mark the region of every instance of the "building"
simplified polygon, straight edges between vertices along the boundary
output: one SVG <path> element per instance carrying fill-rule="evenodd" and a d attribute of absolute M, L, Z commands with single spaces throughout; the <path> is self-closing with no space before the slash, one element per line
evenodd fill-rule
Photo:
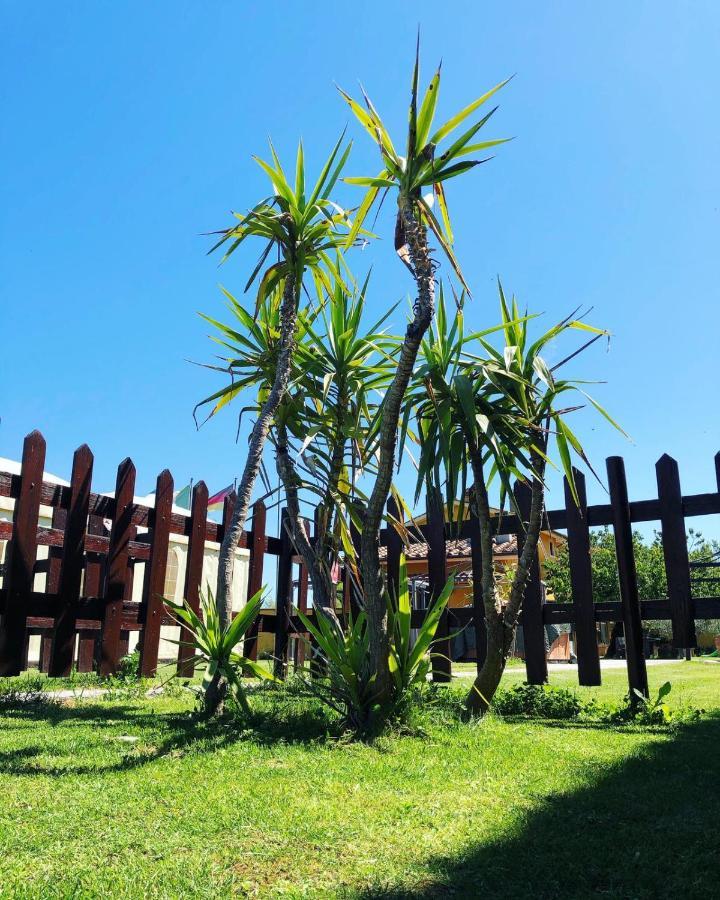
<path fill-rule="evenodd" d="M 180 603 L 184 595 L 185 578 L 187 562 L 188 540 L 185 536 L 171 533 L 170 538 L 164 593 L 167 598 Z M 236 552 L 236 565 L 232 588 L 233 610 L 239 610 L 245 604 L 249 563 L 249 550 L 238 548 Z M 205 542 L 202 582 L 204 586 L 209 584 L 213 592 L 216 584 L 219 549 L 219 543 Z M 159 648 L 159 659 L 168 661 L 177 658 L 178 647 L 171 641 L 179 639 L 179 628 L 164 626 L 161 632 L 162 637 Z M 136 560 L 132 588 L 132 601 L 139 603 L 142 598 L 145 563 Z M 12 498 L 0 496 L 0 521 L 12 521 L 15 502 Z M 21 469 L 20 462 L 0 457 L 0 471 L 19 476 Z M 40 651 L 40 636 L 30 638 L 29 663 L 37 664 Z M 52 507 L 40 506 L 39 528 L 51 528 Z M 47 574 L 40 570 L 35 576 L 35 591 L 45 591 Z M 69 482 L 45 471 L 43 481 L 69 487 Z M 155 504 L 154 494 L 143 497 L 134 497 L 134 503 L 151 508 Z M 8 543 L 0 540 L 0 574 L 3 570 Z M 38 546 L 37 560 L 47 559 L 49 547 Z M 133 650 L 138 638 L 138 632 L 130 632 L 129 651 Z M 173 513 L 188 516 L 189 510 L 173 505 Z M 105 533 L 109 536 L 111 521 L 104 521 Z M 148 529 L 138 527 L 138 534 L 146 533 Z M 106 492 L 103 496 L 114 497 L 114 492 Z"/>
<path fill-rule="evenodd" d="M 446 555 L 447 575 L 455 574 L 454 588 L 448 603 L 449 609 L 473 606 L 473 590 L 471 544 L 469 539 L 460 538 L 446 541 Z M 406 566 L 413 597 L 413 605 L 417 608 L 423 608 L 427 602 L 426 593 L 428 586 L 428 544 L 420 540 L 405 547 Z M 518 561 L 517 537 L 511 534 L 498 534 L 493 541 L 494 564 L 500 592 L 509 584 Z M 556 554 L 560 546 L 566 542 L 566 537 L 559 532 L 547 529 L 541 531 L 538 547 L 541 579 L 544 579 L 544 561 Z M 452 653 L 455 659 L 474 659 L 474 629 L 465 629 Z M 570 657 L 570 645 L 568 636 L 551 634 L 548 642 L 549 646 L 548 655 L 550 659 L 566 659 Z M 414 522 L 405 523 L 408 529 L 426 524 L 426 515 L 414 517 Z M 386 560 L 387 551 L 383 546 L 380 551 L 382 563 Z M 519 635 L 517 649 L 520 654 L 522 650 L 522 634 Z M 464 518 L 469 519 L 469 509 L 466 504 Z M 546 598 L 552 601 L 552 595 L 548 593 Z"/>

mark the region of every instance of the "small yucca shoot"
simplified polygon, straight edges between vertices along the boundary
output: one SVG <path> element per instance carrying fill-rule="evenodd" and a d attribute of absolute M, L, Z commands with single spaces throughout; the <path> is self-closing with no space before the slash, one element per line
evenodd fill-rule
<path fill-rule="evenodd" d="M 241 682 L 241 676 L 248 673 L 265 680 L 276 680 L 273 675 L 255 661 L 235 650 L 246 636 L 260 609 L 264 598 L 264 590 L 258 591 L 238 613 L 227 627 L 222 627 L 212 592 L 208 586 L 207 593 L 201 596 L 203 617 L 199 616 L 185 601 L 178 603 L 165 598 L 164 603 L 175 620 L 191 634 L 195 654 L 187 664 L 203 666 L 205 670 L 200 692 L 204 698 L 212 682 L 219 676 L 227 683 L 232 698 L 243 711 L 248 712 L 249 708 L 246 695 Z"/>

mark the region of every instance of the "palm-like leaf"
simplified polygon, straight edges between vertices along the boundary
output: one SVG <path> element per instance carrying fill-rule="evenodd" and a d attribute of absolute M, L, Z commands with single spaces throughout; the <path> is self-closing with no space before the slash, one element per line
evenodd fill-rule
<path fill-rule="evenodd" d="M 258 263 L 247 283 L 246 290 L 259 278 L 256 307 L 260 307 L 267 297 L 291 275 L 299 285 L 306 270 L 329 287 L 328 272 L 338 279 L 341 276 L 330 255 L 345 244 L 348 233 L 352 230 L 352 223 L 348 213 L 332 200 L 332 194 L 349 155 L 351 143 L 341 151 L 344 135 L 340 136 L 326 162 L 310 195 L 306 196 L 306 179 L 302 141 L 298 148 L 293 188 L 290 183 L 271 142 L 271 162 L 254 157 L 271 182 L 272 194 L 244 214 L 234 213 L 239 223 L 219 232 L 220 237 L 209 252 L 224 247 L 223 263 L 248 237 L 256 237 L 266 242 Z M 263 265 L 274 248 L 279 260 L 263 270 Z"/>
<path fill-rule="evenodd" d="M 435 637 L 441 616 L 446 607 L 454 587 L 454 574 L 450 576 L 440 595 L 427 611 L 414 642 L 411 638 L 411 607 L 405 554 L 401 553 L 400 561 L 397 599 L 387 596 L 389 621 L 388 631 L 391 637 L 390 652 L 390 670 L 398 695 L 402 696 L 412 685 L 424 683 L 430 664 L 429 653 L 435 641 Z"/>
<path fill-rule="evenodd" d="M 507 83 L 507 79 L 482 95 L 431 133 L 436 112 L 441 79 L 441 67 L 435 72 L 421 101 L 418 94 L 419 72 L 419 41 L 412 78 L 408 130 L 405 157 L 399 155 L 380 116 L 367 95 L 363 90 L 364 106 L 340 88 L 340 93 L 360 123 L 379 148 L 384 168 L 375 176 L 345 178 L 348 183 L 366 187 L 367 192 L 354 217 L 345 245 L 350 246 L 360 233 L 366 219 L 382 190 L 393 188 L 416 204 L 421 221 L 433 231 L 461 281 L 465 284 L 462 273 L 452 250 L 453 235 L 443 183 L 486 161 L 486 158 L 459 161 L 463 156 L 500 145 L 508 139 L 499 139 L 471 144 L 472 140 L 494 113 L 494 109 L 480 119 L 445 149 L 438 146 L 457 128 Z M 437 220 L 427 200 L 422 197 L 422 188 L 432 186 L 441 211 L 441 221 Z"/>
<path fill-rule="evenodd" d="M 449 328 L 442 290 L 435 324 L 423 343 L 423 358 L 407 401 L 419 421 L 416 438 L 420 446 L 416 498 L 427 482 L 442 483 L 442 465 L 449 511 L 462 483 L 460 519 L 470 450 L 474 446 L 491 474 L 500 477 L 501 497 L 513 503 L 512 480 L 543 476 L 544 464 L 550 460 L 548 441 L 554 439 L 557 461 L 575 494 L 573 456 L 578 457 L 592 469 L 580 441 L 568 423 L 567 415 L 580 407 L 567 403 L 567 395 L 579 391 L 615 428 L 622 430 L 606 411 L 581 389 L 582 382 L 558 377 L 543 357 L 550 343 L 566 333 L 579 330 L 600 337 L 608 333 L 570 316 L 531 341 L 529 329 L 534 316 L 522 315 L 515 298 L 508 301 L 499 282 L 500 325 L 465 336 L 459 316 Z M 502 347 L 493 345 L 491 335 L 502 335 Z"/>

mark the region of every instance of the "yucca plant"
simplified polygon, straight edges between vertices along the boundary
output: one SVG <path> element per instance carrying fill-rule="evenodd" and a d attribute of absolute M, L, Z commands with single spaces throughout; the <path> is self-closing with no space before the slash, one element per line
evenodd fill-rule
<path fill-rule="evenodd" d="M 342 716 L 342 725 L 359 734 L 370 731 L 380 710 L 376 695 L 374 675 L 368 675 L 366 661 L 369 650 L 369 636 L 365 614 L 361 611 L 355 619 L 351 615 L 345 628 L 321 615 L 312 620 L 299 609 L 297 614 L 306 632 L 312 636 L 314 643 L 308 667 L 311 678 L 305 682 L 307 688 L 324 703 Z"/>
<path fill-rule="evenodd" d="M 241 682 L 242 675 L 248 673 L 264 680 L 275 680 L 273 675 L 254 660 L 237 652 L 237 648 L 246 636 L 257 616 L 263 601 L 263 590 L 257 592 L 226 627 L 222 623 L 210 587 L 201 598 L 202 616 L 198 615 L 186 602 L 178 603 L 165 598 L 164 603 L 175 620 L 192 638 L 191 644 L 196 654 L 189 660 L 189 665 L 198 665 L 205 669 L 200 691 L 206 713 L 213 714 L 218 713 L 225 700 L 225 690 L 242 711 L 249 712 L 247 698 Z"/>
<path fill-rule="evenodd" d="M 291 185 L 271 144 L 271 162 L 255 158 L 270 180 L 273 193 L 244 214 L 235 214 L 238 223 L 219 232 L 221 236 L 210 252 L 221 247 L 225 248 L 223 262 L 248 238 L 258 238 L 266 244 L 246 285 L 246 291 L 257 279 L 256 313 L 276 290 L 281 296 L 279 308 L 279 333 L 274 375 L 263 397 L 250 438 L 245 466 L 237 488 L 237 498 L 231 523 L 223 537 L 220 553 L 216 600 L 221 622 L 227 626 L 232 615 L 230 594 L 235 548 L 244 529 L 253 488 L 260 468 L 263 450 L 274 415 L 287 389 L 290 377 L 298 312 L 304 278 L 308 272 L 317 284 L 330 288 L 330 278 L 341 279 L 333 254 L 346 243 L 352 224 L 346 212 L 330 198 L 350 152 L 350 144 L 341 153 L 342 135 L 332 151 L 311 191 L 307 192 L 303 146 L 300 141 L 296 160 L 294 186 Z M 216 411 L 238 393 L 237 387 L 232 381 L 225 390 L 214 395 Z M 278 259 L 267 264 L 274 252 Z"/>
<path fill-rule="evenodd" d="M 463 522 L 468 508 L 466 501 L 469 468 L 468 443 L 465 433 L 465 419 L 471 409 L 478 427 L 482 424 L 493 456 L 502 457 L 503 465 L 496 467 L 504 492 L 508 490 L 511 476 L 521 477 L 521 472 L 512 466 L 517 456 L 527 462 L 522 451 L 524 436 L 518 431 L 511 435 L 506 401 L 490 380 L 494 363 L 490 360 L 483 361 L 468 356 L 466 347 L 505 329 L 504 323 L 468 334 L 464 330 L 464 295 L 457 300 L 457 313 L 451 316 L 448 311 L 442 282 L 435 321 L 424 337 L 411 388 L 406 395 L 400 441 L 401 453 L 409 437 L 419 444 L 415 498 L 417 504 L 423 489 L 445 487 L 447 516 L 451 527 Z M 496 439 L 493 429 L 495 422 L 502 422 L 504 429 L 502 444 Z M 410 429 L 411 420 L 415 419 L 415 431 Z M 531 317 L 521 317 L 518 322 Z"/>
<path fill-rule="evenodd" d="M 433 128 L 441 77 L 439 68 L 433 77 L 423 98 L 419 101 L 419 40 L 412 77 L 408 127 L 404 157 L 397 151 L 388 130 L 368 96 L 363 92 L 364 106 L 341 91 L 352 112 L 378 147 L 383 167 L 377 176 L 345 179 L 367 189 L 347 239 L 348 245 L 355 240 L 373 206 L 383 191 L 395 191 L 397 198 L 395 249 L 415 280 L 416 294 L 412 319 L 408 324 L 398 357 L 394 377 L 385 395 L 379 429 L 377 475 L 367 503 L 362 531 L 360 567 L 370 636 L 369 670 L 377 673 L 377 688 L 383 703 L 391 703 L 392 683 L 388 666 L 389 637 L 381 567 L 379 557 L 379 532 L 391 487 L 401 409 L 422 339 L 433 318 L 435 302 L 435 265 L 428 240 L 428 230 L 432 231 L 461 281 L 465 281 L 452 249 L 453 237 L 445 194 L 445 183 L 486 160 L 464 158 L 503 141 L 472 142 L 495 110 L 484 116 L 443 149 L 440 145 L 464 122 L 502 87 L 503 82 L 474 101 L 438 128 Z M 438 221 L 432 208 L 432 195 L 437 198 L 441 216 Z M 432 190 L 430 196 L 422 195 L 425 188 Z"/>
<path fill-rule="evenodd" d="M 357 733 L 365 733 L 382 723 L 393 710 L 400 710 L 412 687 L 425 683 L 431 666 L 432 648 L 441 616 L 447 605 L 454 586 L 454 574 L 449 578 L 440 595 L 428 610 L 413 640 L 411 621 L 412 614 L 405 556 L 401 554 L 398 597 L 386 595 L 390 634 L 388 666 L 393 683 L 393 702 L 390 708 L 380 702 L 374 673 L 368 674 L 367 659 L 370 638 L 366 615 L 361 611 L 356 618 L 350 615 L 346 626 L 328 621 L 324 616 L 317 616 L 314 620 L 298 609 L 298 617 L 314 642 L 309 668 L 312 679 L 306 682 L 307 687 L 333 709 L 342 715 L 344 724 Z"/>
<path fill-rule="evenodd" d="M 294 543 L 309 572 L 313 589 L 313 604 L 322 611 L 334 607 L 335 590 L 330 574 L 343 549 L 348 563 L 354 554 L 349 525 L 356 514 L 354 505 L 364 497 L 358 483 L 359 476 L 373 471 L 376 427 L 380 398 L 392 375 L 392 355 L 398 341 L 381 329 L 392 308 L 368 329 L 363 320 L 369 278 L 359 289 L 351 290 L 336 280 L 331 292 L 321 298 L 316 319 L 306 323 L 296 349 L 299 392 L 289 392 L 278 411 L 273 432 L 278 472 L 283 483 Z M 300 503 L 307 497 L 315 501 L 315 540 L 308 540 Z"/>
<path fill-rule="evenodd" d="M 397 599 L 387 595 L 389 615 L 390 648 L 389 667 L 395 690 L 396 702 L 400 702 L 412 686 L 425 683 L 431 666 L 431 650 L 442 614 L 446 608 L 454 587 L 454 573 L 450 576 L 441 593 L 426 612 L 413 642 L 411 621 L 412 613 L 405 554 L 401 553 L 400 561 Z"/>

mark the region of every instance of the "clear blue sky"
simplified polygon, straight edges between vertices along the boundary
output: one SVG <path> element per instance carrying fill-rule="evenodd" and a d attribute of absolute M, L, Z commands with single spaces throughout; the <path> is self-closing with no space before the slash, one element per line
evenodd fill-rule
<path fill-rule="evenodd" d="M 627 460 L 631 497 L 653 496 L 655 460 L 666 450 L 679 460 L 685 493 L 713 489 L 713 455 L 720 447 L 718 403 L 720 123 L 718 116 L 720 4 L 531 2 L 295 3 L 186 2 L 2 3 L 0 70 L 3 98 L 0 234 L 0 455 L 19 458 L 23 434 L 38 427 L 48 440 L 47 469 L 68 477 L 72 450 L 85 440 L 96 454 L 96 488 L 111 489 L 118 461 L 129 454 L 138 466 L 140 491 L 150 490 L 161 467 L 171 467 L 178 487 L 201 477 L 216 491 L 241 471 L 245 441 L 235 446 L 235 417 L 229 412 L 196 432 L 191 413 L 194 402 L 218 386 L 212 374 L 185 361 L 209 359 L 213 351 L 197 310 L 221 314 L 220 282 L 240 293 L 253 257 L 239 255 L 219 271 L 202 232 L 227 225 L 229 209 L 243 209 L 266 193 L 265 179 L 250 159 L 270 134 L 286 159 L 302 134 L 314 169 L 349 118 L 332 82 L 351 88 L 361 79 L 395 133 L 404 128 L 415 26 L 423 28 L 424 82 L 440 56 L 444 61 L 440 112 L 451 113 L 508 74 L 518 75 L 503 92 L 491 136 L 517 136 L 492 162 L 448 187 L 460 259 L 475 294 L 468 318 L 477 326 L 496 322 L 495 274 L 533 309 L 558 318 L 579 303 L 594 306 L 593 320 L 614 332 L 610 352 L 592 351 L 573 372 L 608 381 L 594 392 L 634 436 L 632 446 L 584 413 L 577 424 L 593 460 L 603 472 L 605 455 L 621 453 Z M 413 287 L 393 253 L 390 210 L 380 224 L 384 240 L 354 262 L 359 271 L 374 261 L 373 307 L 380 311 Z M 350 122 L 355 143 L 348 174 L 368 174 L 378 165 L 367 137 Z M 358 195 L 343 187 L 339 199 L 350 205 Z M 554 489 L 549 506 L 562 502 Z"/>

